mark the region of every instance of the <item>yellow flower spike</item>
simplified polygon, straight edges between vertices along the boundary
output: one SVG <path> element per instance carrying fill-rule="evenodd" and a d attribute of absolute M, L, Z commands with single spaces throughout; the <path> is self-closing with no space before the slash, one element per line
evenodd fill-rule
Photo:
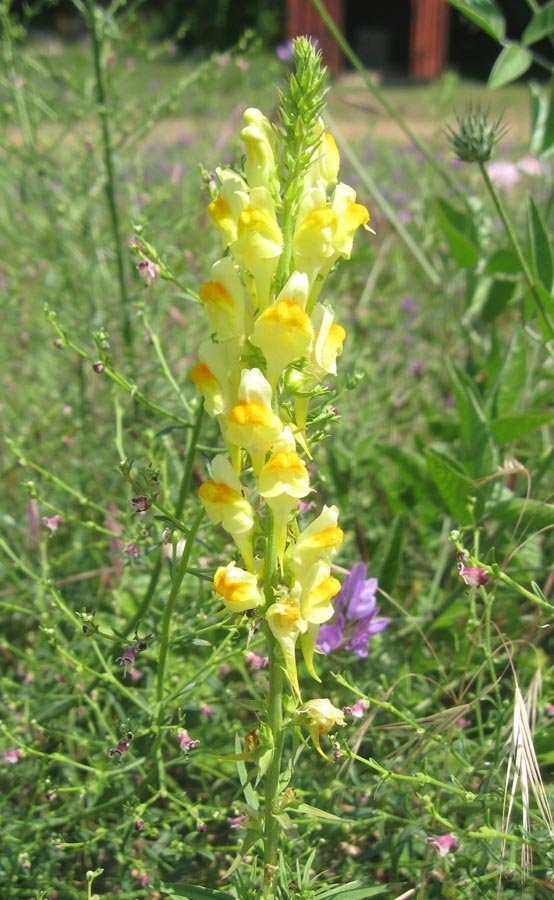
<path fill-rule="evenodd" d="M 224 603 L 227 609 L 232 612 L 240 613 L 256 608 L 264 604 L 264 598 L 259 588 L 256 575 L 237 567 L 233 561 L 225 567 L 218 567 L 214 577 L 214 588 L 219 595 L 223 597 Z"/>
<path fill-rule="evenodd" d="M 314 335 L 312 323 L 304 308 L 307 300 L 309 285 L 307 275 L 295 272 L 290 277 L 275 302 L 264 311 L 256 320 L 251 339 L 252 343 L 261 348 L 267 363 L 267 377 L 270 384 L 274 389 L 284 368 L 293 362 L 302 358 L 310 351 Z"/>
<path fill-rule="evenodd" d="M 282 573 L 283 571 L 283 559 L 285 551 L 289 515 L 297 507 L 299 499 L 306 496 L 310 490 L 309 477 L 307 469 L 295 448 L 295 440 L 289 428 L 284 428 L 282 437 L 274 445 L 272 455 L 260 472 L 258 480 L 258 492 L 265 499 L 273 514 L 274 522 L 276 551 Z"/>
<path fill-rule="evenodd" d="M 274 602 L 265 613 L 268 625 L 279 644 L 282 652 L 286 671 L 288 679 L 297 697 L 301 700 L 296 663 L 296 644 L 298 637 L 306 631 L 307 624 L 301 617 L 298 603 L 290 599 Z"/>
<path fill-rule="evenodd" d="M 212 479 L 202 484 L 198 490 L 198 494 L 210 520 L 215 525 L 220 524 L 232 537 L 240 552 L 245 564 L 250 571 L 254 571 L 254 562 L 252 544 L 252 534 L 254 526 L 254 516 L 252 508 L 247 499 L 243 496 L 241 484 L 230 461 L 221 455 L 215 458 L 212 464 Z"/>
<path fill-rule="evenodd" d="M 200 287 L 199 295 L 208 316 L 211 330 L 219 340 L 224 341 L 233 337 L 243 337 L 250 329 L 247 315 L 249 303 L 243 286 L 231 257 L 225 257 L 213 265 L 211 271 L 212 279 Z"/>
<path fill-rule="evenodd" d="M 338 510 L 336 506 L 324 506 L 319 516 L 306 528 L 300 533 L 291 552 L 291 556 L 296 578 L 300 579 L 302 573 L 308 572 L 312 566 L 323 559 L 327 562 L 333 551 L 343 542 L 343 531 L 337 526 L 338 516 Z"/>
<path fill-rule="evenodd" d="M 279 189 L 279 183 L 276 174 L 276 166 L 275 161 L 276 151 L 273 130 L 271 124 L 267 118 L 258 108 L 248 108 L 242 116 L 246 124 L 241 133 L 241 137 L 246 149 L 245 173 L 250 188 L 262 186 L 268 189 L 273 196 L 277 196 Z"/>
<path fill-rule="evenodd" d="M 307 701 L 299 711 L 299 715 L 307 717 L 307 726 L 314 745 L 318 753 L 328 761 L 333 761 L 322 750 L 320 744 L 320 734 L 329 734 L 336 726 L 343 727 L 346 723 L 343 712 L 332 704 L 330 700 L 325 698 Z"/>
<path fill-rule="evenodd" d="M 283 432 L 283 426 L 278 416 L 272 411 L 271 404 L 272 394 L 271 387 L 259 369 L 255 368 L 242 371 L 237 404 L 231 409 L 226 418 L 226 437 L 230 442 L 247 450 L 251 457 L 255 474 L 258 475 L 267 453 Z"/>

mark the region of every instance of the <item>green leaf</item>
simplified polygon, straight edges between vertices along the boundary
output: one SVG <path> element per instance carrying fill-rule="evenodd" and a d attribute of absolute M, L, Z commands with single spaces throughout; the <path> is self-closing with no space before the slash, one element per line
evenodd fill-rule
<path fill-rule="evenodd" d="M 490 36 L 499 42 L 503 40 L 505 33 L 505 20 L 503 15 L 493 0 L 449 0 L 450 5 L 462 13 Z"/>
<path fill-rule="evenodd" d="M 554 0 L 550 0 L 547 4 L 535 11 L 521 38 L 523 44 L 527 46 L 540 40 L 544 37 L 554 33 Z"/>
<path fill-rule="evenodd" d="M 400 884 L 396 885 L 375 885 L 367 887 L 358 887 L 359 882 L 351 882 L 351 883 L 324 890 L 316 894 L 316 900 L 362 900 L 382 894 L 389 890 L 400 886 Z"/>
<path fill-rule="evenodd" d="M 443 452 L 433 448 L 428 448 L 425 452 L 429 472 L 439 491 L 445 503 L 450 514 L 462 525 L 471 524 L 472 516 L 468 509 L 468 502 L 472 493 L 473 485 L 469 478 L 460 472 L 455 462 Z"/>
<path fill-rule="evenodd" d="M 515 43 L 509 43 L 502 50 L 497 58 L 489 77 L 488 85 L 492 90 L 508 84 L 514 81 L 525 73 L 531 66 L 533 59 L 531 52 Z"/>
<path fill-rule="evenodd" d="M 438 219 L 453 258 L 457 265 L 462 268 L 475 268 L 479 258 L 479 251 L 473 218 L 469 211 L 463 212 L 458 210 L 442 198 L 438 197 L 435 201 Z"/>
<path fill-rule="evenodd" d="M 528 414 L 507 416 L 496 419 L 491 422 L 491 431 L 498 445 L 501 447 L 517 439 L 546 424 L 552 424 L 554 421 L 554 416 L 550 414 L 543 414 L 539 413 L 535 414 Z"/>
<path fill-rule="evenodd" d="M 499 274 L 508 275 L 518 275 L 521 271 L 521 267 L 516 254 L 511 248 L 505 247 L 494 252 L 490 257 L 483 271 L 485 275 L 495 275 Z"/>
<path fill-rule="evenodd" d="M 531 138 L 529 152 L 535 156 L 551 154 L 554 150 L 554 79 L 551 79 L 548 89 L 543 89 L 543 85 L 530 84 L 531 96 Z"/>
<path fill-rule="evenodd" d="M 195 885 L 183 884 L 162 884 L 161 887 L 163 893 L 171 895 L 173 897 L 182 897 L 186 900 L 233 900 L 232 894 Z"/>
<path fill-rule="evenodd" d="M 498 375 L 498 388 L 496 393 L 495 404 L 497 417 L 501 418 L 512 413 L 518 409 L 520 400 L 526 387 L 527 379 L 527 345 L 524 330 L 517 330 L 508 348 L 503 365 Z"/>
<path fill-rule="evenodd" d="M 380 544 L 372 560 L 372 572 L 377 577 L 380 588 L 391 595 L 394 591 L 400 567 L 401 559 L 404 524 L 402 517 L 398 515 L 388 528 L 386 537 Z"/>
<path fill-rule="evenodd" d="M 517 283 L 503 279 L 496 278 L 489 285 L 480 313 L 482 321 L 488 323 L 492 322 L 500 315 L 501 315 L 518 292 L 518 287 Z"/>
<path fill-rule="evenodd" d="M 552 295 L 539 281 L 535 281 L 533 285 L 534 291 L 528 290 L 526 296 L 525 303 L 526 321 L 537 316 L 542 335 L 545 341 L 552 341 L 553 337 L 552 328 L 550 324 L 554 317 L 554 304 Z"/>
<path fill-rule="evenodd" d="M 517 526 L 521 533 L 525 533 L 530 529 L 537 531 L 541 529 L 551 528 L 554 524 L 554 505 L 548 504 L 538 501 L 525 498 L 511 497 L 510 499 L 497 501 L 486 508 L 490 518 L 513 527 Z"/>
<path fill-rule="evenodd" d="M 343 824 L 351 821 L 351 819 L 339 816 L 305 803 L 301 803 L 296 806 L 288 809 L 289 815 L 299 814 L 311 818 L 338 824 Z"/>
<path fill-rule="evenodd" d="M 492 474 L 498 465 L 498 453 L 491 434 L 488 422 L 472 383 L 462 371 L 447 362 L 446 367 L 450 378 L 450 382 L 460 420 L 460 430 L 467 456 L 467 463 L 471 463 L 470 473 L 475 479 Z"/>
<path fill-rule="evenodd" d="M 533 198 L 528 196 L 528 233 L 533 270 L 536 277 L 548 292 L 552 290 L 554 267 L 547 231 L 542 220 L 540 212 Z"/>

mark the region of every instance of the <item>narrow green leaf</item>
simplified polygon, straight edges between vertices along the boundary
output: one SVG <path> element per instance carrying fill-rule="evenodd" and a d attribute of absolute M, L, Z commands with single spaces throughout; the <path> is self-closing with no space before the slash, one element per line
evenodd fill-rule
<path fill-rule="evenodd" d="M 519 409 L 520 400 L 526 387 L 527 379 L 527 345 L 524 330 L 517 330 L 510 343 L 501 369 L 497 381 L 498 387 L 495 400 L 496 417 L 501 418 L 511 414 Z"/>
<path fill-rule="evenodd" d="M 450 378 L 450 382 L 460 420 L 460 430 L 468 460 L 463 460 L 467 467 L 468 473 L 475 478 L 480 478 L 489 475 L 496 470 L 498 462 L 498 453 L 491 434 L 487 419 L 472 383 L 463 372 L 447 361 L 446 366 Z"/>
<path fill-rule="evenodd" d="M 454 461 L 444 453 L 429 447 L 425 452 L 429 472 L 439 491 L 450 514 L 462 525 L 471 524 L 472 517 L 468 509 L 468 500 L 472 493 L 472 482 L 465 475 L 461 474 Z"/>
<path fill-rule="evenodd" d="M 462 13 L 490 36 L 499 42 L 503 40 L 505 33 L 505 20 L 503 15 L 496 5 L 492 0 L 448 0 L 451 6 L 458 10 Z"/>
<path fill-rule="evenodd" d="M 380 544 L 377 551 L 372 560 L 372 573 L 377 577 L 380 588 L 391 595 L 394 591 L 400 567 L 404 526 L 404 522 L 401 516 L 397 516 L 388 528 L 386 537 Z"/>
<path fill-rule="evenodd" d="M 199 886 L 186 884 L 162 884 L 161 889 L 164 894 L 168 894 L 172 897 L 181 897 L 187 900 L 233 900 L 232 895 L 228 893 Z"/>
<path fill-rule="evenodd" d="M 496 441 L 500 447 L 517 439 L 546 424 L 552 424 L 554 421 L 554 416 L 540 413 L 534 414 L 531 413 L 519 415 L 507 416 L 491 421 L 491 431 Z"/>
<path fill-rule="evenodd" d="M 554 267 L 548 234 L 543 222 L 540 212 L 533 198 L 528 196 L 528 234 L 531 253 L 531 257 L 534 274 L 548 292 L 552 290 Z"/>
<path fill-rule="evenodd" d="M 492 90 L 508 84 L 514 81 L 525 73 L 531 66 L 533 59 L 531 52 L 515 43 L 509 43 L 502 50 L 497 58 L 489 77 L 488 85 Z"/>
<path fill-rule="evenodd" d="M 521 39 L 523 44 L 528 46 L 540 40 L 544 37 L 554 34 L 554 0 L 549 0 L 551 1 L 536 11 L 524 31 Z"/>
<path fill-rule="evenodd" d="M 339 816 L 305 803 L 300 803 L 295 807 L 288 809 L 290 815 L 299 814 L 311 818 L 339 824 L 352 821 L 348 818 Z"/>
<path fill-rule="evenodd" d="M 547 88 L 536 84 L 530 84 L 531 98 L 531 138 L 529 151 L 533 156 L 550 155 L 554 150 L 554 79 L 551 80 Z"/>
<path fill-rule="evenodd" d="M 401 885 L 376 885 L 365 887 L 358 887 L 358 882 L 352 882 L 348 884 L 335 887 L 337 888 L 326 889 L 316 894 L 316 900 L 365 900 L 365 898 L 375 897 Z"/>
<path fill-rule="evenodd" d="M 461 212 L 441 197 L 437 197 L 435 201 L 438 219 L 453 258 L 457 265 L 462 268 L 475 268 L 479 258 L 479 250 L 473 217 L 469 211 Z"/>

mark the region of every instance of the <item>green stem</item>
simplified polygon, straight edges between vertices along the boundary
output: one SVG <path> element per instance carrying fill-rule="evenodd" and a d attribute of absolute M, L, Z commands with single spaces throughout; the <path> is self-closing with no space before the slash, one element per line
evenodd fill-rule
<path fill-rule="evenodd" d="M 478 165 L 483 179 L 499 216 L 503 224 L 513 249 L 517 257 L 521 270 L 528 285 L 529 289 L 540 315 L 546 324 L 550 332 L 550 337 L 554 339 L 554 325 L 548 313 L 545 308 L 541 297 L 537 289 L 536 284 L 512 227 L 503 205 L 485 166 L 483 162 L 479 162 Z"/>
<path fill-rule="evenodd" d="M 272 735 L 273 751 L 272 760 L 265 777 L 264 830 L 264 897 L 272 894 L 277 869 L 280 827 L 274 813 L 278 793 L 283 747 L 283 684 L 284 680 L 280 649 L 277 642 L 267 624 L 265 630 L 268 649 L 268 673 L 269 687 L 268 710 L 268 725 Z M 264 586 L 267 607 L 274 603 L 273 585 L 277 568 L 273 515 L 268 509 Z"/>
<path fill-rule="evenodd" d="M 203 507 L 197 515 L 191 527 L 187 532 L 185 546 L 182 557 L 174 570 L 169 596 L 165 607 L 161 634 L 157 673 L 156 701 L 157 705 L 156 716 L 157 733 L 156 746 L 156 754 L 158 761 L 158 772 L 160 784 L 160 788 L 163 794 L 165 779 L 165 774 L 160 753 L 161 747 L 161 729 L 165 710 L 164 701 L 165 673 L 169 650 L 171 625 L 176 601 L 185 575 L 187 571 L 196 533 L 205 515 Z"/>
<path fill-rule="evenodd" d="M 88 14 L 88 23 L 91 31 L 98 111 L 101 127 L 106 177 L 106 196 L 111 224 L 116 262 L 122 322 L 122 331 L 124 344 L 131 362 L 133 357 L 133 338 L 128 308 L 128 298 L 125 280 L 124 265 L 121 241 L 118 209 L 116 199 L 115 181 L 112 146 L 109 123 L 109 112 L 106 101 L 101 59 L 101 38 L 98 32 L 96 11 L 94 0 L 87 0 Z"/>

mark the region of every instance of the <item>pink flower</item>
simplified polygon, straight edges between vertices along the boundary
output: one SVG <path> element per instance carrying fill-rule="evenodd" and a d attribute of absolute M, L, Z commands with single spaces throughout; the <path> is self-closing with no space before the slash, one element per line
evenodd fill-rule
<path fill-rule="evenodd" d="M 351 706 L 344 707 L 343 710 L 346 714 L 350 714 L 355 718 L 359 719 L 363 718 L 364 714 L 368 711 L 369 707 L 369 703 L 363 700 L 360 700 Z"/>
<path fill-rule="evenodd" d="M 255 671 L 262 669 L 268 665 L 268 657 L 263 657 L 259 656 L 253 652 L 248 652 L 245 657 L 245 661 L 250 670 Z"/>
<path fill-rule="evenodd" d="M 12 750 L 8 750 L 3 752 L 3 758 L 6 763 L 10 765 L 14 765 L 18 763 L 23 757 L 23 752 L 19 749 L 14 749 Z"/>
<path fill-rule="evenodd" d="M 437 851 L 440 857 L 445 857 L 451 852 L 455 850 L 458 844 L 458 839 L 453 833 L 449 833 L 438 837 L 431 837 L 427 838 L 427 843 L 434 847 Z"/>
<path fill-rule="evenodd" d="M 177 741 L 182 752 L 185 753 L 199 745 L 200 741 L 198 740 L 193 740 L 189 735 L 187 730 L 182 730 L 178 732 L 176 737 Z"/>
<path fill-rule="evenodd" d="M 141 260 L 136 267 L 139 274 L 144 281 L 145 288 L 148 288 L 152 282 L 159 274 L 160 270 L 158 265 L 148 260 Z"/>
<path fill-rule="evenodd" d="M 51 517 L 41 517 L 41 524 L 45 526 L 49 530 L 51 534 L 54 534 L 63 523 L 63 518 L 59 515 L 55 515 Z"/>
<path fill-rule="evenodd" d="M 466 585 L 476 588 L 486 585 L 491 580 L 490 577 L 482 567 L 466 567 L 461 559 L 458 563 L 458 570 Z"/>

